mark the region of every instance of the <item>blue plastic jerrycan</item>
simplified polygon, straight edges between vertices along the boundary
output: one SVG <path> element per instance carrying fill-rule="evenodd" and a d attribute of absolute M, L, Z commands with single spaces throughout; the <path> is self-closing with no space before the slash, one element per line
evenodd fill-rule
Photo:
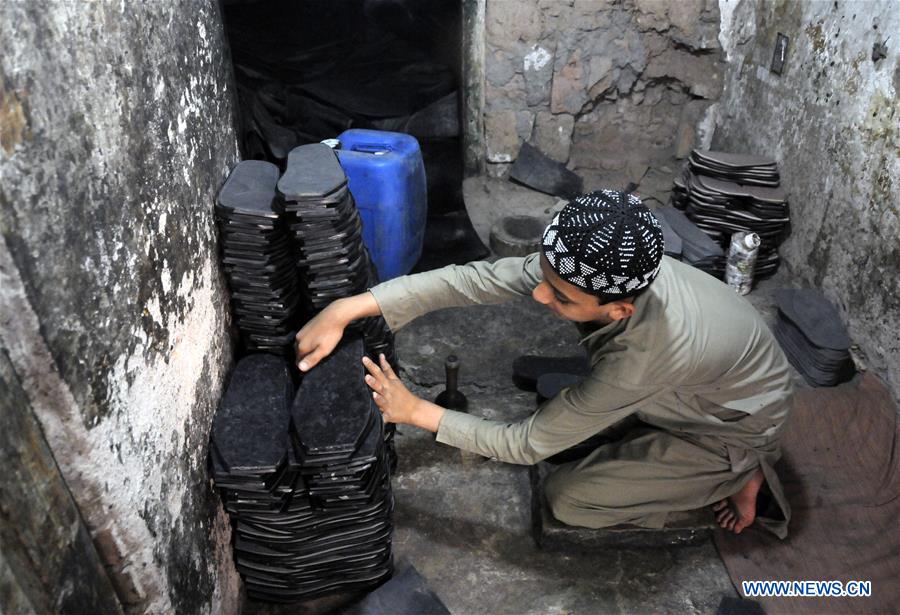
<path fill-rule="evenodd" d="M 408 273 L 419 259 L 422 251 L 427 210 L 426 176 L 420 148 L 416 138 L 406 134 L 362 129 L 350 129 L 339 135 L 340 147 L 336 152 L 348 179 L 350 191 L 354 198 L 362 220 L 363 241 L 369 250 L 382 281 Z"/>

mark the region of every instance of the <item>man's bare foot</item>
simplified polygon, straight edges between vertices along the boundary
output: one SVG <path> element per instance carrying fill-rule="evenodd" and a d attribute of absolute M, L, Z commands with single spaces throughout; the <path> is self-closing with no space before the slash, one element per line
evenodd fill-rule
<path fill-rule="evenodd" d="M 744 487 L 737 493 L 712 505 L 717 522 L 722 528 L 739 534 L 754 522 L 756 514 L 756 502 L 759 491 L 764 481 L 764 477 L 762 471 L 758 469 Z"/>

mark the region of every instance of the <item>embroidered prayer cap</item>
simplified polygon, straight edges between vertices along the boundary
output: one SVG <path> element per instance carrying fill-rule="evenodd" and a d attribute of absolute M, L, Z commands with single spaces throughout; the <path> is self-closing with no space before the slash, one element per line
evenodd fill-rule
<path fill-rule="evenodd" d="M 646 289 L 658 274 L 664 251 L 662 228 L 658 221 L 636 195 L 610 190 L 600 190 L 576 197 L 557 214 L 544 232 L 542 239 L 542 250 L 552 268 L 562 279 L 607 302 L 638 295 Z"/>

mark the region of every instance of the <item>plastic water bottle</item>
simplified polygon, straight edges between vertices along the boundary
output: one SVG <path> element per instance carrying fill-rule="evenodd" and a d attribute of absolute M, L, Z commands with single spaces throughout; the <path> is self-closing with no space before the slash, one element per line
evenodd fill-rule
<path fill-rule="evenodd" d="M 752 289 L 755 266 L 761 241 L 759 236 L 755 233 L 749 232 L 737 232 L 732 235 L 731 242 L 727 257 L 725 275 L 725 282 L 737 292 L 742 295 L 748 294 Z"/>

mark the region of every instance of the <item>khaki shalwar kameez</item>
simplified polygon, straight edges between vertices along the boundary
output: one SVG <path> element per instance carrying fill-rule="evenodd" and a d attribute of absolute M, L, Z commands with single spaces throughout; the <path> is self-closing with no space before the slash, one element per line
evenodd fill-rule
<path fill-rule="evenodd" d="M 645 427 L 628 431 L 623 439 L 601 446 L 583 459 L 556 467 L 544 486 L 554 516 L 569 524 L 596 528 L 625 523 L 661 528 L 668 512 L 700 508 L 737 492 L 760 467 L 783 518 L 760 518 L 760 523 L 784 538 L 790 511 L 772 466 L 779 457 L 779 437 L 789 412 L 792 388 L 787 360 L 760 315 L 749 303 L 717 279 L 665 256 L 657 279 L 634 301 L 635 315 L 600 328 L 579 324 L 592 368 L 590 376 L 541 405 L 531 417 L 518 423 L 491 421 L 463 413 L 445 410 L 436 438 L 441 442 L 509 463 L 532 464 L 579 443 L 629 417 L 638 417 Z M 393 279 L 370 289 L 394 332 L 415 318 L 436 309 L 501 302 L 527 296 L 543 278 L 537 253 L 523 258 L 503 258 L 494 263 L 476 262 Z"/>

